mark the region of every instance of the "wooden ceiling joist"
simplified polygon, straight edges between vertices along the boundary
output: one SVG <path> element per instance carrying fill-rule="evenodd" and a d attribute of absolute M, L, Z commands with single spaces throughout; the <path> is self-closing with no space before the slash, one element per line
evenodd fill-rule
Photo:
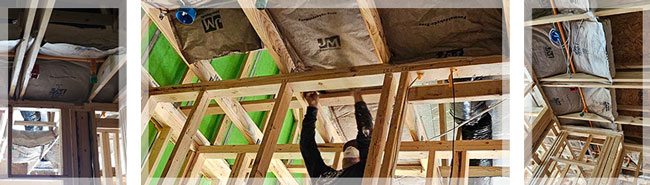
<path fill-rule="evenodd" d="M 486 81 L 462 82 L 455 83 L 456 97 L 456 101 L 474 101 L 495 100 L 501 98 L 503 93 L 502 88 L 503 80 L 484 80 Z M 415 104 L 420 103 L 433 104 L 448 103 L 452 102 L 450 88 L 447 83 L 431 85 L 411 87 L 408 98 L 409 102 Z M 348 92 L 342 92 L 338 93 L 321 94 L 318 102 L 323 106 L 332 106 L 353 105 L 354 101 Z M 268 99 L 266 100 L 249 100 L 240 102 L 245 109 L 250 112 L 263 111 L 272 110 L 274 99 Z M 366 89 L 361 92 L 365 102 L 369 104 L 378 103 L 380 99 L 381 94 L 381 89 Z M 205 114 L 224 114 L 224 111 L 217 105 L 209 105 L 208 111 Z M 295 97 L 290 104 L 289 108 L 302 108 L 301 104 Z M 181 109 L 185 114 L 189 113 L 190 106 L 182 106 Z"/>
<path fill-rule="evenodd" d="M 572 113 L 570 114 L 562 115 L 558 116 L 558 118 L 567 119 L 577 120 L 588 121 L 601 122 L 608 123 L 612 123 L 612 121 L 611 121 L 593 113 L 583 113 L 585 115 L 581 116 L 580 114 L 582 113 Z M 643 123 L 643 117 L 635 117 L 631 116 L 619 115 L 613 122 L 613 123 L 623 125 L 650 126 L 648 125 Z"/>
<path fill-rule="evenodd" d="M 286 74 L 282 74 L 271 76 L 197 83 L 160 87 L 150 89 L 150 97 L 156 97 L 159 101 L 170 102 L 191 101 L 200 89 L 205 89 L 211 96 L 220 97 L 238 97 L 275 94 L 283 82 L 291 83 L 295 92 L 300 92 L 357 88 L 382 86 L 383 77 L 385 73 L 396 73 L 406 71 L 410 71 L 414 76 L 416 72 L 420 72 L 424 73 L 422 81 L 428 81 L 447 78 L 449 73 L 449 68 L 457 69 L 459 72 L 456 77 L 490 76 L 485 73 L 495 74 L 495 71 L 477 70 L 478 68 L 495 65 L 501 66 L 502 59 L 501 56 L 493 56 L 489 57 L 457 58 L 435 59 L 413 63 L 397 65 L 392 65 L 382 64 L 326 70 Z M 499 70 L 498 74 L 501 75 Z"/>
<path fill-rule="evenodd" d="M 524 25 L 527 26 L 531 26 L 547 24 L 558 22 L 572 21 L 586 19 L 593 17 L 611 16 L 614 15 L 629 13 L 642 11 L 650 8 L 650 4 L 646 3 L 637 4 L 626 7 L 617 8 L 600 10 L 594 12 L 590 12 L 581 14 L 561 14 L 542 17 L 531 21 L 526 21 Z"/>
<path fill-rule="evenodd" d="M 612 79 L 614 83 L 610 83 L 608 79 L 603 78 L 583 73 L 569 74 L 562 74 L 546 78 L 540 79 L 541 85 L 547 87 L 572 87 L 595 88 L 612 88 L 635 89 L 646 89 L 650 88 L 650 84 L 644 83 L 643 76 L 649 76 L 650 73 L 644 72 L 617 72 L 616 77 Z"/>
<path fill-rule="evenodd" d="M 89 97 L 87 101 L 92 101 L 95 97 L 103 88 L 119 71 L 126 62 L 126 56 L 122 55 L 110 55 L 106 61 L 109 61 L 102 64 L 97 75 L 98 77 L 98 83 L 94 84 Z"/>
<path fill-rule="evenodd" d="M 46 2 L 44 8 L 39 9 L 41 13 L 39 15 L 38 22 L 36 26 L 38 30 L 34 42 L 29 49 L 26 54 L 24 60 L 24 65 L 25 69 L 22 72 L 22 81 L 20 85 L 21 90 L 18 97 L 22 99 L 26 91 L 28 83 L 31 78 L 31 73 L 36 62 L 37 57 L 46 31 L 55 2 L 55 0 L 45 0 Z"/>
<path fill-rule="evenodd" d="M 384 35 L 383 27 L 381 21 L 380 17 L 375 4 L 374 0 L 357 0 L 358 5 L 362 16 L 366 26 L 369 32 L 371 42 L 372 42 L 376 54 L 380 63 L 388 64 L 390 61 L 390 54 Z"/>
<path fill-rule="evenodd" d="M 237 0 L 240 6 L 258 35 L 274 61 L 276 62 L 277 66 L 281 73 L 289 73 L 296 68 L 293 60 L 289 53 L 289 49 L 285 43 L 278 29 L 267 10 L 258 10 L 255 6 L 255 0 Z"/>
<path fill-rule="evenodd" d="M 22 72 L 23 61 L 31 40 L 31 32 L 33 25 L 37 9 L 35 8 L 27 8 L 24 15 L 25 22 L 25 26 L 23 32 L 23 36 L 20 41 L 16 48 L 16 54 L 14 58 L 14 64 L 12 69 L 12 73 L 9 91 L 9 96 L 14 97 L 17 89 L 17 85 L 19 80 L 20 75 Z M 36 7 L 38 3 L 38 0 L 30 0 L 26 2 L 28 7 Z"/>
<path fill-rule="evenodd" d="M 447 152 L 451 151 L 453 147 L 455 151 L 469 151 L 484 152 L 507 151 L 509 147 L 509 140 L 459 140 L 454 142 L 455 146 L 452 146 L 452 141 L 428 141 L 406 142 L 402 142 L 400 149 L 401 152 L 412 151 L 432 151 Z M 234 154 L 229 159 L 234 159 L 237 153 L 256 153 L 260 150 L 260 145 L 214 145 L 212 146 L 199 146 L 198 152 L 204 154 Z M 285 153 L 300 153 L 300 148 L 299 144 L 277 144 L 272 153 L 278 154 Z M 332 153 L 341 151 L 345 143 L 323 143 L 318 145 L 319 151 L 326 153 Z M 218 155 L 207 155 L 206 158 L 216 158 Z M 475 156 L 472 158 L 479 157 L 480 159 L 480 156 Z"/>

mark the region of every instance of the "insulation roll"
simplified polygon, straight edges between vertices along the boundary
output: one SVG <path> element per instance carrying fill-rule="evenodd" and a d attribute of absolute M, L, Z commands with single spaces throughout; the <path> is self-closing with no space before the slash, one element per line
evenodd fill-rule
<path fill-rule="evenodd" d="M 268 10 L 271 14 L 284 37 L 295 51 L 294 62 L 299 70 L 308 70 L 330 69 L 375 64 L 379 63 L 369 34 L 355 0 L 343 5 L 350 8 L 329 9 L 325 8 L 273 8 Z M 269 1 L 269 7 L 273 3 Z"/>
<path fill-rule="evenodd" d="M 569 32 L 570 36 L 570 42 L 571 52 L 576 72 L 581 73 L 585 73 L 612 80 L 612 75 L 610 71 L 610 64 L 607 52 L 607 42 L 602 24 L 594 20 L 585 20 L 583 21 L 574 21 L 570 22 L 570 28 Z"/>
<path fill-rule="evenodd" d="M 196 9 L 197 13 L 195 22 L 188 24 L 184 24 L 173 18 L 172 21 L 180 39 L 182 49 L 190 61 L 205 60 L 209 60 L 232 53 L 241 52 L 245 52 L 261 48 L 261 42 L 255 31 L 242 9 L 225 8 L 219 9 Z M 175 15 L 177 12 L 171 12 Z"/>
<path fill-rule="evenodd" d="M 571 113 L 580 112 L 583 110 L 583 106 L 580 95 L 576 90 L 571 90 L 570 88 L 556 87 L 543 87 L 544 92 L 552 109 L 556 115 L 563 115 Z"/>
<path fill-rule="evenodd" d="M 487 8 L 479 9 L 436 8 L 434 9 L 378 9 L 381 19 L 388 47 L 393 55 L 391 59 L 391 63 L 401 63 L 433 58 L 439 58 L 463 56 L 477 56 L 502 55 L 502 39 L 506 37 L 502 31 L 502 11 L 499 9 L 491 9 Z"/>
<path fill-rule="evenodd" d="M 87 101 L 91 89 L 90 78 L 90 67 L 88 63 L 84 62 L 74 62 L 54 60 L 37 60 L 36 64 L 39 65 L 39 78 L 30 78 L 24 97 L 26 99 L 32 100 L 53 101 L 76 102 L 83 102 Z"/>
<path fill-rule="evenodd" d="M 531 66 L 534 71 L 537 78 L 542 78 L 560 74 L 568 72 L 568 61 L 561 41 L 555 43 L 551 38 L 550 33 L 559 34 L 559 30 L 552 24 L 547 24 L 545 25 L 533 26 L 532 28 L 528 27 L 526 29 L 526 33 L 531 35 L 526 35 L 525 53 L 527 66 Z"/>

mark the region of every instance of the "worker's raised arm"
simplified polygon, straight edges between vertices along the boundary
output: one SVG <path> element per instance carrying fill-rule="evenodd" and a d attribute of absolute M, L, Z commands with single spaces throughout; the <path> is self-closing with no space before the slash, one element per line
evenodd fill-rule
<path fill-rule="evenodd" d="M 359 89 L 356 89 L 352 91 L 354 97 L 355 103 L 355 116 L 357 124 L 358 133 L 356 138 L 360 156 L 360 161 L 365 162 L 366 161 L 370 143 L 371 139 L 372 131 L 373 127 L 372 116 L 365 102 L 364 102 Z"/>
<path fill-rule="evenodd" d="M 325 164 L 316 143 L 315 138 L 315 132 L 318 110 L 315 106 L 311 105 L 314 102 L 310 102 L 315 97 L 306 97 L 310 105 L 307 109 L 303 122 L 300 139 L 300 148 L 304 161 L 306 167 L 308 172 L 311 177 L 318 177 L 325 172 L 333 170 L 333 169 Z M 317 105 L 317 94 L 315 99 Z"/>

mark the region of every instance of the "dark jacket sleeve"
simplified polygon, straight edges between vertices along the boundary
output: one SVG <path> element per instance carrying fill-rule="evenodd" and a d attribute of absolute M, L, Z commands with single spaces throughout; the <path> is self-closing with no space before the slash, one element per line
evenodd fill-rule
<path fill-rule="evenodd" d="M 326 165 L 317 146 L 315 139 L 315 124 L 317 117 L 318 109 L 310 106 L 307 109 L 302 128 L 301 132 L 300 141 L 300 148 L 304 161 L 306 167 L 310 177 L 318 177 L 322 174 L 328 171 L 332 171 L 335 170 Z"/>
<path fill-rule="evenodd" d="M 372 116 L 370 112 L 367 107 L 366 103 L 364 101 L 355 103 L 355 116 L 357 124 L 358 133 L 356 138 L 358 147 L 360 154 L 360 158 L 361 162 L 365 163 L 367 158 L 370 143 L 372 134 L 373 124 L 372 120 Z"/>

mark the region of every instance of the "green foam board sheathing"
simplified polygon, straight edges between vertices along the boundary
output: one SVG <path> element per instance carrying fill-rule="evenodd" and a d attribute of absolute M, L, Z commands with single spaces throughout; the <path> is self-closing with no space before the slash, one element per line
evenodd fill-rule
<path fill-rule="evenodd" d="M 152 49 L 148 60 L 144 64 L 154 80 L 162 86 L 175 85 L 180 83 L 187 69 L 186 65 L 171 46 L 166 38 L 161 34 Z M 239 77 L 242 65 L 246 59 L 246 54 L 233 54 L 213 59 L 210 63 L 223 80 L 234 79 Z M 254 66 L 249 77 L 269 76 L 279 74 L 279 70 L 267 50 L 263 50 L 255 57 L 256 63 L 250 65 Z M 210 115 L 204 117 L 198 130 L 212 143 L 222 120 L 225 115 Z M 277 144 L 285 144 L 289 142 L 294 127 L 294 122 L 291 110 L 287 113 Z M 247 145 L 248 143 L 241 132 L 229 122 L 229 126 L 225 127 L 230 131 L 226 134 L 227 140 L 222 144 L 231 145 Z M 149 124 L 142 137 L 142 161 L 143 161 L 155 138 L 157 131 L 153 125 Z M 168 145 L 165 150 L 161 158 L 161 163 L 155 168 L 154 177 L 159 177 L 173 149 L 173 145 Z M 269 111 L 248 112 L 248 114 L 261 130 L 264 120 Z M 152 37 L 156 30 L 155 24 L 151 24 L 149 28 L 147 38 L 142 41 L 143 49 L 147 46 L 149 41 Z M 277 181 L 272 173 L 268 173 L 265 183 L 269 185 L 277 184 Z M 246 97 L 242 100 L 260 100 L 273 98 L 273 96 L 265 95 L 267 96 L 258 96 Z M 302 177 L 302 174 L 296 173 L 293 177 Z M 192 103 L 184 102 L 183 105 L 188 105 Z M 194 82 L 199 82 L 195 76 Z M 228 160 L 231 165 L 234 161 Z M 156 184 L 153 180 L 151 184 Z"/>

